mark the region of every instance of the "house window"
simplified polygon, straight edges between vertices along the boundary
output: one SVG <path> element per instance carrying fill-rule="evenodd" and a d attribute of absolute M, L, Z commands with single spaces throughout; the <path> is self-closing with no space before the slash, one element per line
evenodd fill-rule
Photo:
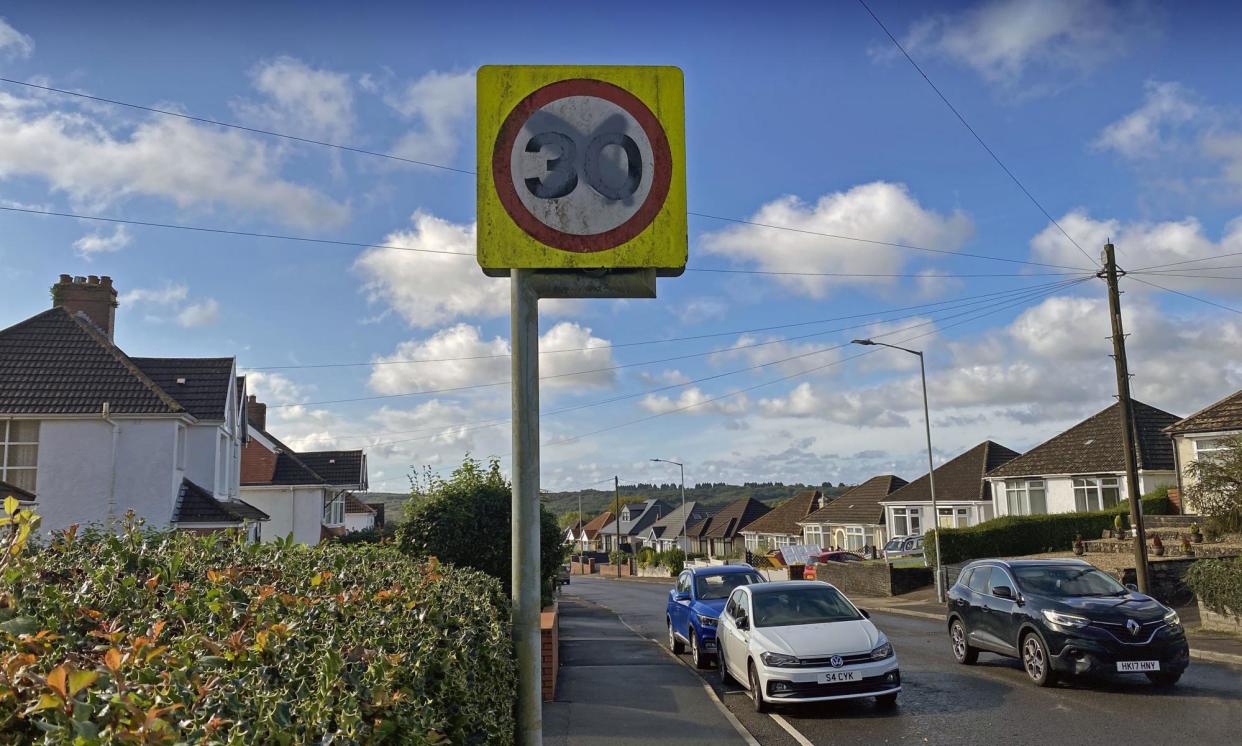
<path fill-rule="evenodd" d="M 845 528 L 847 532 L 846 541 L 846 548 L 850 550 L 860 550 L 866 543 L 865 530 L 860 526 L 849 526 Z"/>
<path fill-rule="evenodd" d="M 32 493 L 36 493 L 39 432 L 40 422 L 32 420 L 9 420 L 0 424 L 0 480 Z"/>
<path fill-rule="evenodd" d="M 340 525 L 344 523 L 344 493 L 337 493 L 325 502 L 323 516 L 323 524 L 331 526 Z"/>
<path fill-rule="evenodd" d="M 1009 480 L 1004 483 L 1005 488 L 1006 500 L 1009 515 L 1030 515 L 1043 514 L 1047 513 L 1046 496 L 1046 486 L 1044 480 Z"/>
<path fill-rule="evenodd" d="M 921 509 L 916 507 L 892 508 L 894 536 L 921 535 Z"/>
<path fill-rule="evenodd" d="M 1228 450 L 1228 443 L 1229 439 L 1225 437 L 1214 437 L 1212 438 L 1204 438 L 1193 440 L 1196 458 L 1200 458 L 1204 456 L 1211 456 Z"/>
<path fill-rule="evenodd" d="M 178 424 L 176 435 L 176 468 L 184 471 L 186 467 L 187 437 L 187 429 L 184 425 Z"/>
<path fill-rule="evenodd" d="M 1076 510 L 1080 512 L 1098 511 L 1114 507 L 1120 502 L 1119 477 L 1083 477 L 1073 479 L 1073 485 Z"/>
<path fill-rule="evenodd" d="M 804 528 L 805 540 L 805 544 L 816 546 L 822 546 L 822 526 L 818 525 L 808 525 Z"/>

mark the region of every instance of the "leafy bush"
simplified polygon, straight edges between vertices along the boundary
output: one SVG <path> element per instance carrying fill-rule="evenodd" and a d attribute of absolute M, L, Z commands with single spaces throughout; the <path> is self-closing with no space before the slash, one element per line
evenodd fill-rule
<path fill-rule="evenodd" d="M 685 561 L 685 553 L 679 548 L 672 548 L 672 549 L 659 553 L 657 561 L 659 565 L 667 568 L 675 575 L 680 573 L 684 569 Z"/>
<path fill-rule="evenodd" d="M 386 526 L 348 532 L 340 536 L 333 537 L 329 540 L 333 543 L 344 544 L 375 543 L 383 543 L 391 540 L 395 537 L 396 529 L 390 526 Z"/>
<path fill-rule="evenodd" d="M 629 555 L 625 552 L 621 550 L 613 550 L 608 555 L 609 563 L 613 565 L 628 563 L 629 559 Z"/>
<path fill-rule="evenodd" d="M 1219 613 L 1242 617 L 1242 556 L 1229 559 L 1209 560 L 1205 559 L 1194 562 L 1187 571 L 1186 583 L 1204 605 Z"/>
<path fill-rule="evenodd" d="M 1236 436 L 1225 439 L 1226 447 L 1222 450 L 1190 462 L 1186 466 L 1186 472 L 1193 483 L 1186 491 L 1187 502 L 1196 508 L 1198 512 L 1210 519 L 1223 532 L 1233 532 L 1242 531 L 1242 437 Z"/>
<path fill-rule="evenodd" d="M 479 462 L 467 457 L 446 481 L 430 474 L 415 490 L 405 510 L 405 518 L 397 531 L 397 542 L 402 551 L 417 559 L 437 558 L 445 563 L 460 567 L 477 569 L 499 580 L 507 596 L 511 590 L 511 511 L 512 487 L 501 472 L 497 461 L 492 460 L 486 468 Z M 556 586 L 556 575 L 568 552 L 554 515 L 541 506 L 540 576 L 545 606 L 550 602 L 550 590 Z"/>
<path fill-rule="evenodd" d="M 655 549 L 651 547 L 644 547 L 638 551 L 636 557 L 637 561 L 640 566 L 652 566 L 657 564 L 659 555 Z"/>
<path fill-rule="evenodd" d="M 0 590 L 0 726 L 4 742 L 289 744 L 352 743 L 492 744 L 512 742 L 516 670 L 511 646 L 510 609 L 498 582 L 479 572 L 414 562 L 391 547 L 369 545 L 305 547 L 288 542 L 249 545 L 231 536 L 144 532 L 131 522 L 120 535 L 64 532 L 4 570 Z"/>
<path fill-rule="evenodd" d="M 1051 514 L 1027 516 L 1005 516 L 970 527 L 958 529 L 944 529 L 940 531 L 940 545 L 944 563 L 954 563 L 987 557 L 1014 556 L 1070 549 L 1075 536 L 1079 534 L 1089 539 L 1100 538 L 1104 529 L 1111 528 L 1121 512 L 1128 511 L 1128 503 L 1115 508 L 1099 512 Z M 1161 515 L 1170 513 L 1170 504 L 1167 495 L 1158 492 L 1143 498 L 1144 515 Z M 929 535 L 924 543 L 929 564 L 935 563 L 935 543 L 933 535 Z"/>

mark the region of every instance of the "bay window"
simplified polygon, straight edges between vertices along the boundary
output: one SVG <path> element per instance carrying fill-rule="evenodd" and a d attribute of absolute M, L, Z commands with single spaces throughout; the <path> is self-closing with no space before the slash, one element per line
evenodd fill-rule
<path fill-rule="evenodd" d="M 866 543 L 865 530 L 860 526 L 846 526 L 847 536 L 847 543 L 846 548 L 850 550 L 860 550 Z"/>
<path fill-rule="evenodd" d="M 8 420 L 0 424 L 0 480 L 31 493 L 36 493 L 39 434 L 39 420 Z"/>
<path fill-rule="evenodd" d="M 1047 513 L 1046 492 L 1046 486 L 1044 480 L 1009 480 L 1004 483 L 1008 515 L 1034 515 Z"/>
<path fill-rule="evenodd" d="M 1117 506 L 1121 500 L 1119 482 L 1119 477 L 1082 477 L 1073 479 L 1073 486 L 1075 501 L 1075 509 L 1079 512 L 1089 512 L 1103 510 Z"/>

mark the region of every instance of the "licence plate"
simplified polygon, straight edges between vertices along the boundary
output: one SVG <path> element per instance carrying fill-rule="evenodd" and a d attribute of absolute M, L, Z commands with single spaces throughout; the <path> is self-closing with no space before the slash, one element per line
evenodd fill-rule
<path fill-rule="evenodd" d="M 823 684 L 830 684 L 860 681 L 862 677 L 860 671 L 844 671 L 842 672 L 830 672 L 818 674 L 818 683 Z"/>
<path fill-rule="evenodd" d="M 1160 666 L 1159 661 L 1122 661 L 1117 663 L 1117 670 L 1120 672 L 1154 672 L 1160 670 Z"/>

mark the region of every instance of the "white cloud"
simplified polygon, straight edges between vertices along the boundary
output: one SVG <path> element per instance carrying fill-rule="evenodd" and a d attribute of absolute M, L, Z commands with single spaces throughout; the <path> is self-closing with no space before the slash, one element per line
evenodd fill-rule
<path fill-rule="evenodd" d="M 248 394 L 255 395 L 259 401 L 272 405 L 279 405 L 290 404 L 306 400 L 312 392 L 313 388 L 297 383 L 282 373 L 271 371 L 259 371 L 243 370 L 242 374 L 248 379 L 246 385 Z"/>
<path fill-rule="evenodd" d="M 80 256 L 88 259 L 93 255 L 99 253 L 106 253 L 118 251 L 128 245 L 133 240 L 125 225 L 117 225 L 110 236 L 97 232 L 93 232 L 82 237 L 75 241 L 73 245 Z"/>
<path fill-rule="evenodd" d="M 189 291 L 187 285 L 170 283 L 161 288 L 136 288 L 120 295 L 118 301 L 121 305 L 147 303 L 161 305 L 166 305 L 180 302 L 187 299 Z"/>
<path fill-rule="evenodd" d="M 912 25 L 902 43 L 912 55 L 931 54 L 971 68 L 988 82 L 1008 86 L 1015 84 L 1030 70 L 1043 68 L 1053 72 L 1085 72 L 1123 53 L 1134 38 L 1148 29 L 1153 20 L 1142 4 L 1118 2 L 1079 2 L 1075 0 L 1044 0 L 1036 4 L 1025 0 L 987 0 L 962 11 L 931 16 Z M 875 56 L 886 58 L 893 57 L 893 50 L 877 46 Z"/>
<path fill-rule="evenodd" d="M 245 119 L 268 127 L 308 138 L 342 140 L 350 135 L 354 127 L 353 92 L 348 75 L 311 67 L 294 57 L 282 56 L 259 64 L 249 72 L 253 86 L 269 99 L 263 102 L 240 101 L 235 107 Z"/>
<path fill-rule="evenodd" d="M 458 324 L 438 331 L 428 339 L 402 342 L 392 355 L 376 358 L 369 381 L 371 389 L 382 394 L 396 394 L 414 391 L 431 390 L 507 381 L 510 373 L 509 342 L 502 338 L 484 339 L 479 328 L 466 324 Z M 602 370 L 615 365 L 608 341 L 594 336 L 590 329 L 571 322 L 559 322 L 540 337 L 540 349 L 573 351 L 541 355 L 540 370 L 543 386 L 550 389 L 608 388 L 616 383 L 616 370 Z M 431 363 L 392 363 L 405 360 L 445 360 Z M 594 372 L 581 375 L 569 375 L 589 370 Z M 482 391 L 506 391 L 499 387 Z"/>
<path fill-rule="evenodd" d="M 1189 94 L 1179 83 L 1147 81 L 1145 101 L 1139 108 L 1104 128 L 1094 143 L 1095 147 L 1114 151 L 1128 158 L 1153 158 L 1169 147 L 1171 138 L 1180 127 L 1196 119 L 1201 113 L 1200 107 L 1191 100 Z"/>
<path fill-rule="evenodd" d="M 751 334 L 743 334 L 729 347 L 711 356 L 713 363 L 741 358 L 752 366 L 767 366 L 754 371 L 759 375 L 769 375 L 775 370 L 787 374 L 796 374 L 822 367 L 841 358 L 840 353 L 834 349 L 841 343 L 835 340 L 830 344 L 826 342 L 790 342 L 778 336 L 759 337 Z M 825 368 L 824 372 L 831 372 L 832 368 Z"/>
<path fill-rule="evenodd" d="M 181 327 L 191 328 L 215 324 L 219 319 L 219 304 L 214 298 L 206 298 L 208 299 L 185 306 L 177 315 L 177 322 Z"/>
<path fill-rule="evenodd" d="M 759 410 L 767 417 L 815 418 L 830 422 L 865 427 L 903 427 L 911 424 L 905 417 L 891 410 L 883 401 L 866 391 L 840 392 L 824 396 L 819 394 L 811 383 L 805 382 L 799 384 L 785 396 L 760 399 Z"/>
<path fill-rule="evenodd" d="M 460 144 L 460 135 L 468 129 L 465 125 L 475 101 L 474 72 L 456 73 L 443 73 L 433 71 L 411 83 L 400 93 L 386 96 L 385 101 L 406 119 L 415 123 L 415 128 L 401 138 L 393 149 L 395 154 L 407 158 L 435 163 L 447 163 L 453 159 Z"/>
<path fill-rule="evenodd" d="M 648 386 L 673 386 L 687 383 L 692 379 L 681 371 L 676 369 L 665 369 L 657 373 L 652 373 L 648 371 L 639 371 L 637 374 L 638 379 L 644 384 Z"/>
<path fill-rule="evenodd" d="M 348 208 L 315 189 L 285 180 L 279 175 L 280 151 L 254 137 L 235 131 L 212 128 L 169 117 L 152 117 L 120 135 L 105 117 L 67 110 L 46 111 L 41 101 L 0 95 L 0 179 L 28 176 L 44 179 L 53 190 L 68 194 L 75 202 L 96 209 L 129 197 L 142 196 L 169 200 L 181 207 L 222 206 L 302 227 L 321 227 L 341 224 L 348 216 Z"/>
<path fill-rule="evenodd" d="M 791 227 L 793 231 L 741 225 L 703 236 L 704 252 L 725 256 L 735 261 L 753 263 L 764 271 L 821 273 L 888 274 L 900 272 L 911 255 L 909 250 L 826 237 L 815 233 L 860 237 L 877 241 L 912 244 L 941 249 L 957 249 L 973 234 L 972 221 L 961 211 L 945 216 L 923 208 L 902 184 L 875 182 L 824 196 L 811 206 L 790 195 L 763 205 L 749 220 L 758 223 Z M 894 278 L 859 277 L 839 278 L 782 275 L 774 279 L 795 293 L 822 298 L 833 285 L 892 285 Z"/>
<path fill-rule="evenodd" d="M 678 413 L 688 415 L 718 415 L 735 416 L 743 414 L 749 409 L 749 399 L 743 394 L 722 397 L 718 394 L 710 396 L 697 387 L 691 387 L 682 391 L 676 399 L 667 396 L 650 394 L 641 399 L 640 406 L 649 412 L 660 414 Z"/>
<path fill-rule="evenodd" d="M 22 33 L 9 24 L 4 18 L 0 17 L 0 55 L 12 58 L 27 58 L 34 52 L 34 40 L 29 36 Z"/>

